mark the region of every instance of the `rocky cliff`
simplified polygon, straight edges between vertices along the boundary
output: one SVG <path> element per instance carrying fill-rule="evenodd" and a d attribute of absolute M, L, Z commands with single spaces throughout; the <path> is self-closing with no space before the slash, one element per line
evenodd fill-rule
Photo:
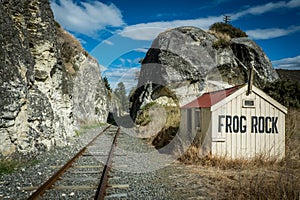
<path fill-rule="evenodd" d="M 64 145 L 68 143 L 68 138 L 74 136 L 74 128 L 83 122 L 94 121 L 101 122 L 106 120 L 108 113 L 106 91 L 100 75 L 99 64 L 83 50 L 78 41 L 62 29 L 54 20 L 48 0 L 25 0 L 21 1 L 3 0 L 0 5 L 0 95 L 0 154 L 5 156 L 17 153 L 32 153 L 46 150 L 55 145 Z"/>
<path fill-rule="evenodd" d="M 207 32 L 195 27 L 180 27 L 168 30 L 162 33 L 153 41 L 152 45 L 143 61 L 142 65 L 137 89 L 135 93 L 131 98 L 132 105 L 131 112 L 131 117 L 136 118 L 137 113 L 143 105 L 154 101 L 159 103 L 162 98 L 168 97 L 171 103 L 173 101 L 178 102 L 182 106 L 203 93 L 236 85 L 246 83 L 248 79 L 249 68 L 253 67 L 255 74 L 255 85 L 262 86 L 268 82 L 272 82 L 278 79 L 278 75 L 272 67 L 271 62 L 261 48 L 253 41 L 246 37 L 240 38 L 230 38 L 229 36 L 211 32 Z"/>

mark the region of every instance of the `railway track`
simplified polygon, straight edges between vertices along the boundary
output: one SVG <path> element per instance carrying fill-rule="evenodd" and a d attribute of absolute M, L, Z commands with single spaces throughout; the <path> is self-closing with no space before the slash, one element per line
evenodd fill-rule
<path fill-rule="evenodd" d="M 28 200 L 43 199 L 64 199 L 68 193 L 74 199 L 93 199 L 97 200 L 104 199 L 106 195 L 106 190 L 108 187 L 112 188 L 125 189 L 129 187 L 128 185 L 124 184 L 112 185 L 108 185 L 109 173 L 112 167 L 112 163 L 118 138 L 120 135 L 120 127 L 109 126 L 91 139 L 81 150 L 63 166 L 49 166 L 57 169 L 56 173 L 46 181 L 39 188 L 32 187 L 27 189 L 37 189 L 28 198 Z M 112 194 L 111 198 L 117 197 L 118 198 L 126 197 L 126 193 L 120 194 Z M 115 155 L 119 157 L 123 155 Z"/>

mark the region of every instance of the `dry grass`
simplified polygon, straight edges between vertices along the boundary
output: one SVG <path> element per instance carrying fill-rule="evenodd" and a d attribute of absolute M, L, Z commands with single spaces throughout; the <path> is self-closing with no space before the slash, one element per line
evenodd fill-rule
<path fill-rule="evenodd" d="M 72 35 L 60 27 L 58 27 L 57 30 L 58 40 L 58 44 L 64 64 L 66 68 L 66 72 L 71 75 L 75 75 L 78 70 L 78 66 L 75 65 L 76 60 L 76 56 L 80 54 L 81 53 L 85 54 L 85 56 L 89 56 L 87 52 L 83 49 L 79 41 Z"/>
<path fill-rule="evenodd" d="M 214 199 L 299 199 L 300 197 L 300 126 L 299 122 L 300 114 L 300 110 L 296 110 L 290 109 L 286 119 L 286 157 L 281 160 L 268 160 L 263 156 L 259 156 L 253 159 L 249 160 L 242 159 L 230 160 L 223 158 L 209 157 L 203 158 L 199 158 L 197 154 L 199 150 L 195 147 L 191 147 L 184 156 L 181 157 L 181 161 L 192 166 L 192 172 L 205 177 L 209 179 L 211 184 L 217 189 L 211 194 Z"/>
<path fill-rule="evenodd" d="M 227 41 L 230 41 L 231 39 L 231 38 L 228 34 L 214 31 L 215 30 L 209 30 L 208 33 L 213 34 L 216 38 L 221 39 L 221 38 Z"/>
<path fill-rule="evenodd" d="M 230 42 L 231 38 L 228 34 L 214 31 L 213 30 L 209 30 L 208 32 L 214 35 L 218 40 L 215 43 L 214 41 L 213 47 L 218 49 L 219 48 L 225 48 L 229 46 L 230 46 Z"/>
<path fill-rule="evenodd" d="M 221 195 L 224 196 L 224 199 L 284 199 L 298 199 L 300 194 L 299 193 L 299 176 L 292 171 L 274 171 L 268 170 L 264 171 L 260 169 L 256 169 L 258 170 L 250 172 L 249 171 L 238 173 L 237 179 L 230 181 L 225 181 L 221 182 L 221 186 L 222 184 L 224 189 L 224 194 Z"/>

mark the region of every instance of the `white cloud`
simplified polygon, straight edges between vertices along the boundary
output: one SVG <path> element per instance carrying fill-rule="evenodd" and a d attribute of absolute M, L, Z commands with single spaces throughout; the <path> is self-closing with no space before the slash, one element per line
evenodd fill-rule
<path fill-rule="evenodd" d="M 123 22 L 121 11 L 113 4 L 107 5 L 103 3 L 97 1 L 93 1 L 78 3 L 72 1 L 74 0 L 59 0 L 60 3 L 56 3 L 56 1 L 52 0 L 51 2 L 51 6 L 54 13 L 55 19 L 65 28 L 70 31 L 77 33 L 79 33 L 93 37 L 97 37 L 97 31 L 105 29 L 108 27 L 121 27 L 125 25 L 124 20 Z"/>
<path fill-rule="evenodd" d="M 300 0 L 291 0 L 291 1 L 287 3 L 287 6 L 291 8 L 293 8 L 300 7 Z"/>
<path fill-rule="evenodd" d="M 106 68 L 108 67 L 102 66 L 104 65 L 99 64 L 100 68 L 100 71 L 103 72 L 108 69 Z"/>
<path fill-rule="evenodd" d="M 81 44 L 87 44 L 87 42 L 81 38 L 77 38 Z"/>
<path fill-rule="evenodd" d="M 254 39 L 258 39 L 262 40 L 266 39 L 270 39 L 287 35 L 300 31 L 300 26 L 292 26 L 285 29 L 274 28 L 264 29 L 260 29 L 250 30 L 246 31 L 247 35 L 252 38 Z"/>
<path fill-rule="evenodd" d="M 272 2 L 268 3 L 263 5 L 251 7 L 243 11 L 236 13 L 230 14 L 232 20 L 236 20 L 246 15 L 260 15 L 269 12 L 279 9 L 294 8 L 300 7 L 300 0 L 290 0 L 292 1 L 284 2 L 286 1 Z"/>
<path fill-rule="evenodd" d="M 223 16 L 216 16 L 212 17 L 202 18 L 197 19 L 187 20 L 176 20 L 172 21 L 156 22 L 143 23 L 125 27 L 121 33 L 120 34 L 124 37 L 126 37 L 137 40 L 153 40 L 158 34 L 167 29 L 182 26 L 192 26 L 199 27 L 203 29 L 208 29 L 210 25 L 216 22 L 221 21 Z"/>
<path fill-rule="evenodd" d="M 121 58 L 119 58 L 119 60 L 122 64 L 122 66 L 124 66 L 126 61 L 125 59 Z"/>
<path fill-rule="evenodd" d="M 293 70 L 298 69 L 299 71 L 300 67 L 300 55 L 298 55 L 298 56 L 290 58 L 285 58 L 280 60 L 272 61 L 272 65 L 273 63 L 274 68 L 283 69 L 295 69 Z"/>
<path fill-rule="evenodd" d="M 123 31 L 120 34 L 121 36 L 130 38 L 136 40 L 144 40 L 149 41 L 147 40 L 152 40 L 160 33 L 166 29 L 167 28 L 162 28 L 158 25 L 162 22 L 155 22 L 155 25 L 157 25 L 157 27 L 150 23 L 145 23 L 133 25 L 125 27 Z"/>
<path fill-rule="evenodd" d="M 102 42 L 111 46 L 115 45 L 114 44 L 114 43 L 108 40 L 105 40 Z"/>
<path fill-rule="evenodd" d="M 211 24 L 222 21 L 223 16 L 209 16 L 211 17 L 202 18 L 187 20 L 179 20 L 158 22 L 154 22 L 144 23 L 128 26 L 125 27 L 121 33 L 122 37 L 127 37 L 136 40 L 152 40 L 157 37 L 158 34 L 167 29 L 182 26 L 193 26 L 198 27 L 204 29 L 208 29 Z M 300 0 L 292 0 L 288 2 L 283 1 L 275 2 L 271 2 L 263 5 L 251 7 L 239 12 L 235 13 L 227 14 L 231 16 L 231 20 L 236 20 L 247 15 L 259 15 L 279 9 L 293 8 L 300 7 Z M 273 30 L 275 29 L 269 29 L 275 31 L 274 33 L 268 33 L 273 34 L 265 38 L 272 38 L 277 37 L 288 34 L 299 30 L 294 30 L 294 28 L 291 28 L 287 31 L 279 29 Z M 262 38 L 264 37 L 259 32 L 265 33 L 266 31 L 257 29 L 259 30 L 254 30 L 249 32 L 253 37 Z"/>
<path fill-rule="evenodd" d="M 91 1 L 79 3 L 75 3 L 74 0 L 59 0 L 60 3 L 56 3 L 56 1 L 52 0 L 51 4 L 56 20 L 60 22 L 62 26 L 66 28 L 67 30 L 97 38 L 97 32 L 101 30 L 109 30 L 106 28 L 113 27 L 123 29 L 120 33 L 122 37 L 127 37 L 136 40 L 141 40 L 150 41 L 157 37 L 157 35 L 167 29 L 182 26 L 193 26 L 201 28 L 205 30 L 208 29 L 211 24 L 222 20 L 223 16 L 213 16 L 202 18 L 186 20 L 179 20 L 155 22 L 143 23 L 128 26 L 123 22 L 121 11 L 113 4 L 108 5 L 97 1 Z M 239 12 L 229 14 L 232 21 L 236 20 L 247 15 L 259 15 L 279 9 L 290 9 L 300 7 L 300 0 L 291 0 L 286 2 L 286 1 L 271 2 L 261 5 L 248 8 Z M 282 29 L 267 29 L 263 30 L 259 29 L 257 30 L 249 30 L 247 33 L 254 38 L 267 39 L 282 36 L 296 31 L 290 29 L 286 30 Z M 109 41 L 104 41 L 108 46 L 113 44 Z M 272 33 L 268 33 L 266 36 L 262 35 L 267 33 L 267 31 L 275 31 Z"/>
<path fill-rule="evenodd" d="M 243 11 L 237 13 L 229 14 L 230 15 L 232 20 L 236 20 L 246 15 L 260 15 L 270 11 L 272 11 L 276 9 L 287 7 L 287 3 L 280 1 L 275 3 L 271 2 L 263 5 L 251 7 Z"/>
<path fill-rule="evenodd" d="M 116 88 L 116 87 L 119 82 L 123 82 L 125 86 L 125 88 L 129 91 L 131 88 L 136 87 L 138 79 L 137 81 L 136 76 L 136 72 L 139 72 L 141 68 L 135 67 L 131 68 L 118 68 L 110 69 L 104 72 L 103 74 L 107 77 L 112 88 Z"/>
<path fill-rule="evenodd" d="M 149 49 L 150 48 L 138 48 L 133 50 L 137 51 L 135 52 L 140 52 L 147 53 Z"/>

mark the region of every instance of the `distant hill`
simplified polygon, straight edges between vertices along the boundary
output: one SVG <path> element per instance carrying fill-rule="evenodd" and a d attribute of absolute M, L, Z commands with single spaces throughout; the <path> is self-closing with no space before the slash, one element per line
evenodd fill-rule
<path fill-rule="evenodd" d="M 276 71 L 281 79 L 278 81 L 271 83 L 263 88 L 264 91 L 280 103 L 288 108 L 294 108 L 299 109 L 300 107 L 300 70 L 289 70 L 277 69 Z"/>
<path fill-rule="evenodd" d="M 288 70 L 280 69 L 276 69 L 277 72 L 279 76 L 282 80 L 290 80 L 298 82 L 300 82 L 300 70 Z"/>

